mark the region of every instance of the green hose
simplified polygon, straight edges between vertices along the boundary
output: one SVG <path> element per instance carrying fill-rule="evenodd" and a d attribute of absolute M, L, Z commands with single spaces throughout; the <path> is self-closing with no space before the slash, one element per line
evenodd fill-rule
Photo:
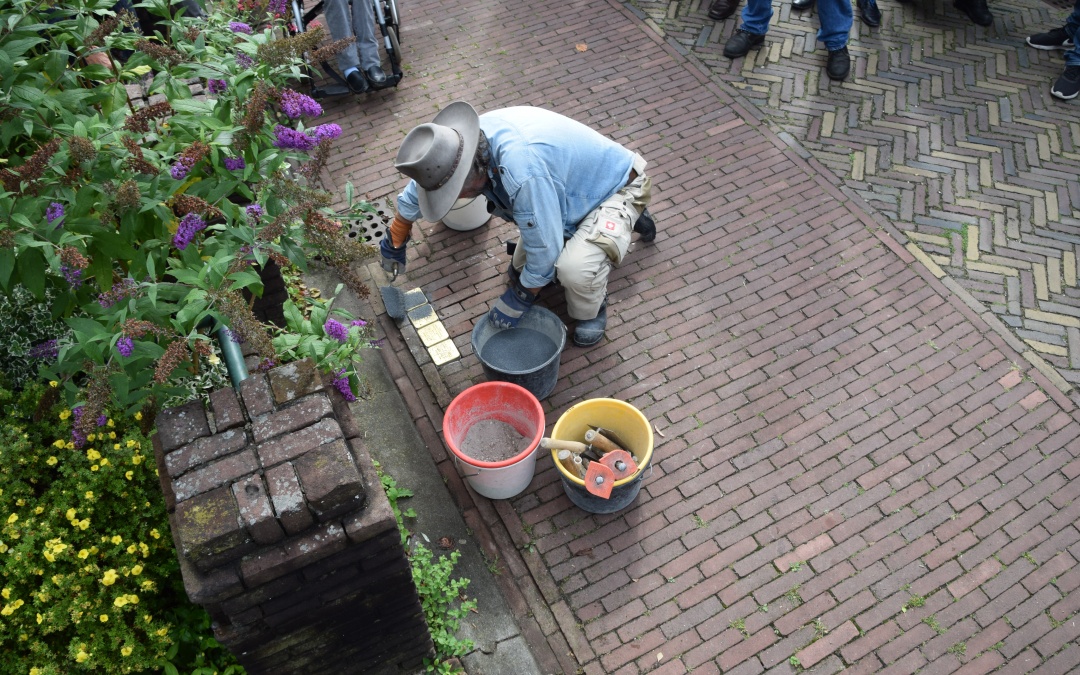
<path fill-rule="evenodd" d="M 216 333 L 217 338 L 234 388 L 238 388 L 241 382 L 247 379 L 249 375 L 240 346 L 233 341 L 227 327 L 222 326 Z"/>

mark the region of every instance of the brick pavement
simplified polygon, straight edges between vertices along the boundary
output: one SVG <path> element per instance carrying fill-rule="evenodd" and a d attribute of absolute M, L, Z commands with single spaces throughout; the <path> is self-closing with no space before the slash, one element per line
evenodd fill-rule
<path fill-rule="evenodd" d="M 544 405 L 551 423 L 574 402 L 603 395 L 629 400 L 658 428 L 654 468 L 633 505 L 615 515 L 591 516 L 571 505 L 546 457 L 525 494 L 501 503 L 474 497 L 462 483 L 440 440 L 441 413 L 452 396 L 484 377 L 468 343 L 472 323 L 501 290 L 512 227 L 501 222 L 464 235 L 424 223 L 415 227 L 408 283 L 422 285 L 464 357 L 436 369 L 412 332 L 382 317 L 388 363 L 414 419 L 470 524 L 505 571 L 498 579 L 540 664 L 552 673 L 815 672 L 1067 672 L 1080 666 L 1075 613 L 1080 607 L 1078 411 L 1052 370 L 1031 365 L 1032 345 L 991 328 L 995 313 L 980 308 L 954 277 L 937 275 L 921 259 L 945 254 L 906 232 L 882 200 L 863 201 L 868 188 L 819 156 L 816 138 L 786 130 L 755 91 L 733 86 L 743 73 L 716 74 L 676 36 L 660 37 L 642 11 L 603 0 L 565 0 L 512 6 L 452 1 L 403 5 L 402 40 L 408 75 L 398 90 L 327 105 L 330 120 L 343 124 L 345 142 L 330 167 L 340 187 L 347 179 L 374 200 L 402 186 L 390 163 L 405 132 L 457 97 L 483 110 L 510 104 L 544 105 L 587 122 L 646 156 L 657 189 L 652 209 L 662 230 L 654 245 L 638 245 L 612 279 L 608 339 L 590 351 L 569 347 L 562 357 L 558 387 Z M 907 192 L 943 211 L 959 197 L 952 190 L 930 200 L 935 184 L 909 175 L 891 182 L 901 202 Z M 781 106 L 815 108 L 855 92 L 816 89 Z M 948 48 L 978 52 L 982 36 L 959 24 Z M 1002 228 L 1027 207 L 1002 199 Z M 540 301 L 566 317 L 560 293 L 545 290 Z M 955 113 L 950 141 L 979 113 Z M 870 119 L 887 121 L 893 114 L 870 96 Z M 965 78 L 950 78 L 950 92 L 969 89 Z M 1038 158 L 1041 146 L 1033 134 L 1027 155 Z M 370 265 L 373 282 L 384 283 L 375 263 Z"/>

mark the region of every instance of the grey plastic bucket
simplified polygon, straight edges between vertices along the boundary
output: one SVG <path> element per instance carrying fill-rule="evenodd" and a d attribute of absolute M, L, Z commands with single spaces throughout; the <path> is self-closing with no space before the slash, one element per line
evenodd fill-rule
<path fill-rule="evenodd" d="M 561 353 L 566 344 L 566 328 L 558 316 L 545 308 L 533 305 L 522 317 L 516 329 L 497 329 L 485 316 L 478 320 L 472 332 L 471 340 L 474 352 L 479 360 L 488 380 L 509 382 L 521 386 L 541 400 L 550 395 L 556 386 Z M 504 331 L 514 331 L 520 329 L 535 331 L 549 338 L 555 347 L 553 353 L 547 355 L 539 365 L 521 369 L 508 368 L 504 366 L 498 367 L 484 358 L 483 348 L 493 336 Z M 536 362 L 540 357 L 532 359 Z"/>

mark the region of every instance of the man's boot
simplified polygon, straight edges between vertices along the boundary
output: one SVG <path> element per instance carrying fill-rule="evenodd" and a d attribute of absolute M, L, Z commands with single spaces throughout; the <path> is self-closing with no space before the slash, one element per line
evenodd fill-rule
<path fill-rule="evenodd" d="M 987 0 L 955 0 L 954 6 L 968 16 L 973 23 L 982 26 L 989 26 L 993 24 L 993 16 L 988 7 Z"/>
<path fill-rule="evenodd" d="M 646 243 L 651 242 L 655 239 L 656 233 L 656 229 L 655 222 L 648 210 L 644 209 L 635 223 L 633 227 L 633 231 L 640 234 L 640 240 Z"/>
<path fill-rule="evenodd" d="M 576 346 L 581 347 L 590 347 L 598 343 L 603 338 L 606 327 L 606 297 L 599 309 L 597 316 L 593 319 L 578 321 L 574 332 L 573 341 Z"/>

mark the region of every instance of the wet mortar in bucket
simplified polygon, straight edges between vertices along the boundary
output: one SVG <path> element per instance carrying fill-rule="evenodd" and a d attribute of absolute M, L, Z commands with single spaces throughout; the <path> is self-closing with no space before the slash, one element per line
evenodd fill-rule
<path fill-rule="evenodd" d="M 559 317 L 546 308 L 535 305 L 523 315 L 516 328 L 498 329 L 484 316 L 477 321 L 472 332 L 472 345 L 488 380 L 509 382 L 522 386 L 538 399 L 544 399 L 554 391 L 557 382 L 560 357 L 566 343 L 566 328 Z"/>
<path fill-rule="evenodd" d="M 545 334 L 528 328 L 517 328 L 519 329 L 501 331 L 491 336 L 483 347 L 480 357 L 491 367 L 504 372 L 523 372 L 535 370 L 543 365 L 557 349 L 555 342 Z"/>

